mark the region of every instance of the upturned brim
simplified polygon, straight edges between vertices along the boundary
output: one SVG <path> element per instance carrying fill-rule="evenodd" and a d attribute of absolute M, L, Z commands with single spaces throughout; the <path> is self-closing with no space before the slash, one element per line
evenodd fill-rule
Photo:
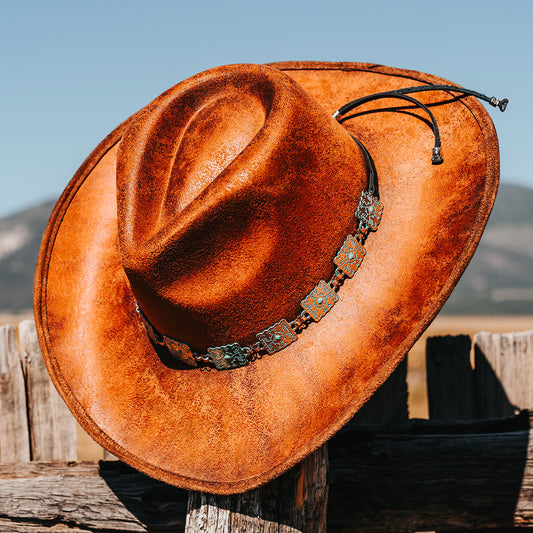
<path fill-rule="evenodd" d="M 499 161 L 497 137 L 487 112 L 475 98 L 469 97 L 432 107 L 440 128 L 445 162 L 439 166 L 431 165 L 432 132 L 423 121 L 407 112 L 390 112 L 364 114 L 344 124 L 368 147 L 377 169 L 384 214 L 378 231 L 368 238 L 366 258 L 356 275 L 344 283 L 337 303 L 321 321 L 312 325 L 290 346 L 245 367 L 229 371 L 178 370 L 166 367 L 157 355 L 138 316 L 118 249 L 115 171 L 117 147 L 129 121 L 122 124 L 95 149 L 74 176 L 55 207 L 43 239 L 36 274 L 34 297 L 36 322 L 43 355 L 54 384 L 84 429 L 100 444 L 132 466 L 160 480 L 184 488 L 217 493 L 239 493 L 272 480 L 318 447 L 345 424 L 389 375 L 441 308 L 473 255 L 492 207 L 498 185 Z M 273 65 L 290 75 L 330 113 L 357 97 L 391 89 L 446 81 L 426 74 L 369 64 L 292 62 Z M 428 93 L 419 96 L 423 102 L 443 101 L 443 94 Z"/>

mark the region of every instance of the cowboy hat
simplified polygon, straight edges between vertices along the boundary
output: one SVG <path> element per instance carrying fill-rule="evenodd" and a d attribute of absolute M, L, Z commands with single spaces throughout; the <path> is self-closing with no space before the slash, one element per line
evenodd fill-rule
<path fill-rule="evenodd" d="M 314 450 L 347 422 L 391 372 L 441 308 L 474 253 L 496 195 L 499 167 L 497 138 L 489 116 L 479 101 L 440 89 L 420 93 L 421 107 L 389 97 L 367 103 L 348 121 L 343 104 L 369 95 L 413 86 L 449 83 L 428 74 L 367 64 L 294 62 L 266 66 L 234 65 L 216 68 L 179 83 L 127 120 L 97 146 L 72 179 L 54 209 L 41 245 L 34 290 L 36 323 L 43 355 L 55 386 L 84 429 L 112 454 L 153 477 L 184 488 L 219 493 L 240 493 L 274 478 Z M 438 123 L 444 163 L 434 142 Z M 330 116 L 341 108 L 342 124 Z"/>

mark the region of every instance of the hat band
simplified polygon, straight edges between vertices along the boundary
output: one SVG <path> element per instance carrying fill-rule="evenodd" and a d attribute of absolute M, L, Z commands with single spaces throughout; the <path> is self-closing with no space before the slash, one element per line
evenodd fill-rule
<path fill-rule="evenodd" d="M 195 353 L 189 345 L 160 333 L 150 322 L 137 303 L 136 308 L 148 334 L 153 343 L 164 348 L 176 358 L 191 367 L 200 367 L 204 369 L 214 368 L 218 370 L 232 369 L 244 366 L 266 355 L 272 355 L 296 341 L 299 334 L 313 322 L 318 322 L 327 314 L 339 298 L 338 292 L 346 278 L 351 278 L 358 269 L 366 253 L 363 245 L 369 232 L 377 230 L 383 211 L 383 206 L 377 196 L 377 181 L 374 166 L 369 154 L 361 143 L 354 138 L 362 149 L 366 159 L 369 173 L 368 190 L 362 192 L 355 215 L 358 221 L 358 227 L 355 233 L 349 234 L 332 261 L 336 266 L 335 272 L 329 281 L 320 280 L 313 290 L 301 301 L 302 312 L 292 322 L 282 319 L 256 335 L 258 341 L 250 346 L 241 346 L 237 343 L 207 348 L 207 354 Z"/>

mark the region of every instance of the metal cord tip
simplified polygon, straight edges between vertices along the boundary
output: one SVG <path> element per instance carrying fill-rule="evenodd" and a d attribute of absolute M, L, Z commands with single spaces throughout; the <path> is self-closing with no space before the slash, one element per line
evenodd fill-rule
<path fill-rule="evenodd" d="M 503 112 L 504 112 L 509 102 L 509 100 L 507 99 L 503 99 L 501 100 L 495 97 L 492 97 L 489 102 L 493 107 L 497 107 Z"/>
<path fill-rule="evenodd" d="M 443 163 L 443 158 L 440 152 L 440 147 L 434 147 L 432 152 L 432 156 L 431 160 L 433 164 L 439 164 Z"/>
<path fill-rule="evenodd" d="M 503 99 L 498 105 L 498 106 L 502 113 L 503 112 L 505 111 L 507 106 L 509 102 L 509 100 L 507 99 Z"/>

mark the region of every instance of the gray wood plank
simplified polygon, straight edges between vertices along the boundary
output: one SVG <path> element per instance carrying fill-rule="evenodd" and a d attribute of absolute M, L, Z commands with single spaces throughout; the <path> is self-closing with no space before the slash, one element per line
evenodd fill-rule
<path fill-rule="evenodd" d="M 473 371 L 470 360 L 471 342 L 470 337 L 463 335 L 456 336 L 444 336 L 428 337 L 426 344 L 426 366 L 429 415 L 430 419 L 447 420 L 453 419 L 464 420 L 473 420 L 475 416 L 474 385 Z"/>
<path fill-rule="evenodd" d="M 30 449 L 26 399 L 25 386 L 19 353 L 17 346 L 15 328 L 10 325 L 0 326 L 0 463 L 14 463 L 30 461 Z"/>
<path fill-rule="evenodd" d="M 522 409 L 533 407 L 533 330 L 524 332 L 506 334 L 483 332 L 477 333 L 474 338 L 476 398 L 478 417 L 486 417 L 509 416 Z"/>
<path fill-rule="evenodd" d="M 95 532 L 110 532 L 183 531 L 186 506 L 186 492 L 149 478 L 114 460 L 108 463 L 83 462 L 57 463 L 30 462 L 15 468 L 0 464 L 0 514 L 2 530 L 16 533 L 37 530 L 63 531 L 63 528 Z"/>
<path fill-rule="evenodd" d="M 38 524 L 14 524 L 9 520 L 0 518 L 0 531 L 12 533 L 57 533 L 58 531 L 57 526 L 46 526 Z M 89 533 L 88 529 L 73 528 L 65 524 L 59 531 L 62 533 Z"/>
<path fill-rule="evenodd" d="M 462 434 L 452 434 L 445 426 L 435 429 L 436 433 L 419 433 L 411 434 L 393 433 L 381 435 L 369 432 L 366 442 L 363 435 L 341 436 L 330 441 L 330 466 L 332 473 L 330 497 L 335 503 L 336 513 L 328 513 L 328 532 L 429 531 L 446 531 L 463 529 L 478 530 L 485 528 L 519 526 L 533 526 L 533 517 L 525 506 L 517 505 L 529 443 L 529 430 L 490 433 L 486 428 L 477 436 L 469 425 L 464 425 Z M 332 460 L 333 451 L 340 458 L 339 462 Z"/>
<path fill-rule="evenodd" d="M 33 320 L 26 320 L 19 323 L 19 334 L 21 355 L 26 383 L 30 427 L 31 455 L 32 460 L 77 460 L 77 441 L 75 420 L 54 387 L 48 375 L 40 349 Z"/>

